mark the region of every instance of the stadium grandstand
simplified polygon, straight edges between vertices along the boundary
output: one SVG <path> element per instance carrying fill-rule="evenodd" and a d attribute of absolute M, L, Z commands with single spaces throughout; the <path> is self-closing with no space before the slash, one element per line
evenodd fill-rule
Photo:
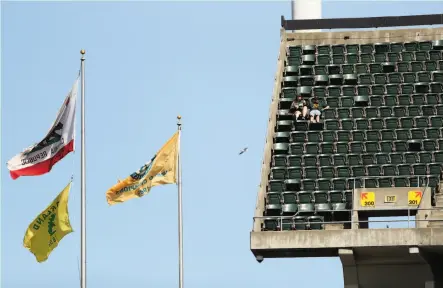
<path fill-rule="evenodd" d="M 253 227 L 250 237 L 250 248 L 259 263 L 269 258 L 299 257 L 339 257 L 342 263 L 345 288 L 403 287 L 443 287 L 443 193 L 442 176 L 443 154 L 443 28 L 430 28 L 430 25 L 443 25 L 443 14 L 409 16 L 338 19 L 285 20 L 282 16 L 281 40 L 270 113 Z M 302 118 L 295 118 L 291 105 L 300 95 L 310 110 L 315 99 L 325 108 L 318 123 Z M 404 228 L 371 228 L 369 224 L 374 218 L 404 216 Z M 293 279 L 304 276 L 294 271 Z M 305 34 L 298 30 L 311 30 Z M 289 275 L 274 275 L 281 278 Z M 335 32 L 328 29 L 341 29 Z"/>

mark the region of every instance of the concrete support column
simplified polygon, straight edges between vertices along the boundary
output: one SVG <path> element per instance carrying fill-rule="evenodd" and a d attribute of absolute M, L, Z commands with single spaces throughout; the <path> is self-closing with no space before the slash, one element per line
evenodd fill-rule
<path fill-rule="evenodd" d="M 357 267 L 355 261 L 354 255 L 352 249 L 339 249 L 338 252 L 341 262 L 342 262 L 344 279 L 344 288 L 359 288 L 358 274 Z"/>

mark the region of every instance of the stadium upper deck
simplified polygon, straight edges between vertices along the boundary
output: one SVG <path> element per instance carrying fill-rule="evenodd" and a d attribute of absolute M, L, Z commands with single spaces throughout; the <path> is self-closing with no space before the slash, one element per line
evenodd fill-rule
<path fill-rule="evenodd" d="M 251 237 L 251 250 L 260 262 L 267 257 L 317 257 L 340 256 L 344 267 L 345 281 L 351 285 L 378 285 L 382 283 L 401 287 L 398 282 L 390 282 L 392 275 L 406 272 L 391 264 L 390 274 L 381 282 L 365 280 L 360 268 L 360 279 L 356 281 L 357 263 L 399 264 L 430 269 L 429 276 L 417 277 L 416 282 L 410 280 L 403 285 L 422 285 L 426 283 L 441 283 L 432 272 L 435 263 L 443 253 L 443 227 L 438 220 L 443 220 L 443 204 L 439 194 L 443 160 L 443 28 L 303 33 L 287 33 L 285 29 L 281 29 L 281 42 L 262 168 L 262 173 Z M 295 121 L 288 109 L 296 95 L 300 95 L 310 103 L 315 97 L 331 108 L 323 111 L 321 124 L 314 125 L 302 120 Z M 415 216 L 405 229 L 368 229 L 368 218 L 378 216 Z M 324 20 L 284 21 L 288 30 L 294 23 L 306 28 L 325 29 L 317 25 Z M 411 24 L 426 24 L 421 17 L 408 18 Z M 374 22 L 389 24 L 390 20 L 377 18 Z M 401 16 L 391 21 L 401 27 Z M 331 28 L 346 28 L 341 21 Z M 371 27 L 368 20 L 359 26 Z"/>

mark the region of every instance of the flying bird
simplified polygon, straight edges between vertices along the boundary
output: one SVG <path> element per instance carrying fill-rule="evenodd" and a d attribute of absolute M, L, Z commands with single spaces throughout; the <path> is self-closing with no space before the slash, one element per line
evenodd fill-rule
<path fill-rule="evenodd" d="M 239 152 L 239 156 L 240 155 L 244 153 L 248 150 L 248 147 L 245 147 L 244 149 Z"/>

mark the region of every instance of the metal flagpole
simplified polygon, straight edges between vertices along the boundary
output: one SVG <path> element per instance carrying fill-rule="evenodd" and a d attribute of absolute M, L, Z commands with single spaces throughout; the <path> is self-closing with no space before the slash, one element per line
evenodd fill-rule
<path fill-rule="evenodd" d="M 86 182 L 85 164 L 86 160 L 85 153 L 85 74 L 85 69 L 84 65 L 85 57 L 85 49 L 80 51 L 81 55 L 81 265 L 81 288 L 86 288 L 86 187 L 85 180 Z"/>
<path fill-rule="evenodd" d="M 181 140 L 181 116 L 177 116 L 178 140 L 177 163 L 177 176 L 178 182 L 177 180 L 178 188 L 178 224 L 179 246 L 179 288 L 183 288 L 183 231 L 182 208 L 182 192 L 181 169 L 181 161 L 180 156 Z"/>

